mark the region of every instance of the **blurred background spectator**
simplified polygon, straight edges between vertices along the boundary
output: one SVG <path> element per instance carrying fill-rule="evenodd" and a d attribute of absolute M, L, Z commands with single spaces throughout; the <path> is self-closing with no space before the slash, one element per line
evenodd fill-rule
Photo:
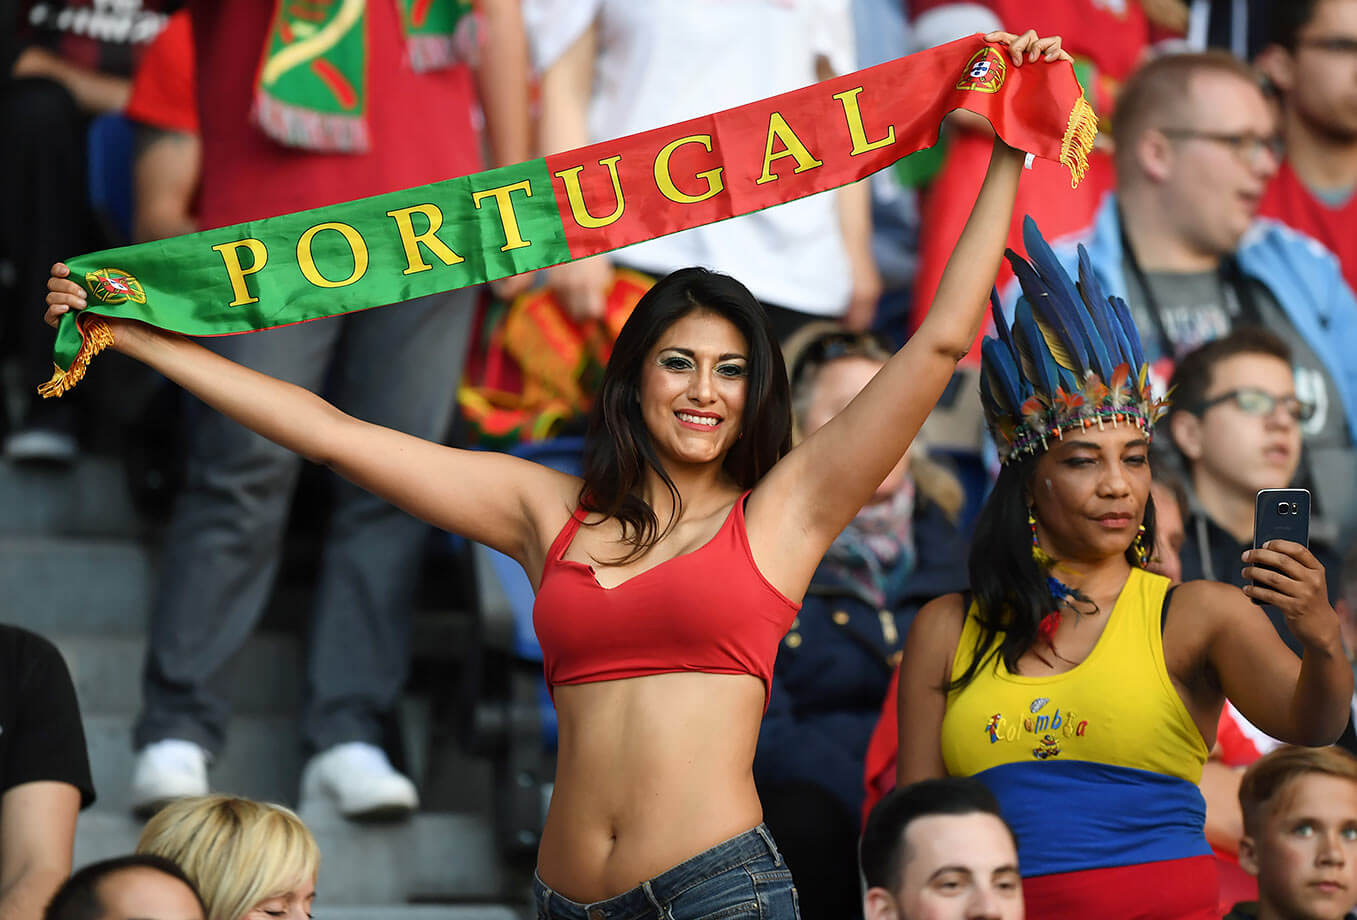
<path fill-rule="evenodd" d="M 542 89 L 540 147 L 548 154 L 646 130 L 764 98 L 856 69 L 849 0 L 791 0 L 728 4 L 657 0 L 642 5 L 618 0 L 524 0 L 525 15 Z M 855 330 L 870 325 L 882 286 L 872 253 L 869 185 L 863 183 L 632 246 L 615 256 L 600 256 L 547 270 L 547 282 L 575 318 L 601 317 L 613 262 L 657 276 L 688 265 L 700 265 L 737 276 L 768 309 L 776 337 L 784 339 L 800 325 L 817 317 L 838 317 Z"/>
<path fill-rule="evenodd" d="M 965 539 L 956 524 L 964 499 L 960 483 L 916 442 L 869 503 L 838 537 L 814 575 L 797 618 L 778 651 L 769 708 L 764 717 L 755 758 L 755 775 L 766 819 L 796 880 L 804 917 L 857 917 L 862 907 L 856 865 L 864 754 L 891 673 L 898 663 L 908 627 L 920 606 L 940 594 L 963 589 L 967 580 Z M 812 323 L 786 342 L 796 438 L 807 437 L 843 409 L 883 365 L 893 351 L 875 336 L 850 332 L 832 323 Z"/>
<path fill-rule="evenodd" d="M 95 800 L 81 719 L 72 682 L 63 658 L 52 644 L 40 636 L 12 626 L 0 625 L 0 916 L 7 920 L 38 920 L 49 899 L 71 871 L 77 812 Z"/>
<path fill-rule="evenodd" d="M 43 920 L 207 920 L 202 900 L 184 872 L 170 860 L 155 856 L 141 854 L 108 859 L 85 866 L 65 882 L 52 899 L 43 916 Z"/>
<path fill-rule="evenodd" d="M 95 216 L 90 204 L 86 157 L 88 128 L 96 115 L 120 111 L 128 100 L 132 72 L 139 56 L 164 26 L 175 0 L 134 0 L 112 3 L 85 0 L 11 0 L 0 5 L 0 74 L 0 123 L 6 126 L 8 139 L 0 155 L 0 287 L 6 289 L 8 306 L 0 313 L 0 345 L 18 360 L 18 392 L 12 396 L 18 411 L 3 442 L 4 456 L 13 460 L 68 463 L 77 455 L 78 404 L 85 398 L 41 400 L 35 386 L 52 376 L 52 333 L 33 312 L 18 307 L 43 301 L 50 264 L 74 254 L 125 242 Z M 0 411 L 0 424 L 11 413 Z"/>
<path fill-rule="evenodd" d="M 207 920 L 309 920 L 320 862 L 320 851 L 308 827 L 286 807 L 232 796 L 217 795 L 177 800 L 154 815 L 143 830 L 136 852 L 167 858 L 178 864 L 196 887 L 206 908 Z"/>
<path fill-rule="evenodd" d="M 1352 232 L 1357 215 L 1357 80 L 1357 0 L 1288 0 L 1272 4 L 1269 42 L 1256 62 L 1279 96 L 1285 155 L 1259 206 L 1261 214 L 1278 219 L 1319 241 L 1338 257 L 1349 287 L 1357 287 L 1357 233 Z"/>
<path fill-rule="evenodd" d="M 528 159 L 526 50 L 517 0 L 487 0 L 479 5 L 483 38 L 474 70 L 455 58 L 449 65 L 416 70 L 397 4 L 370 3 L 359 27 L 367 29 L 363 110 L 367 147 L 333 136 L 286 147 L 276 139 L 256 84 L 262 50 L 275 25 L 274 4 L 258 0 L 223 5 L 206 1 L 189 3 L 202 158 L 196 212 L 201 227 L 228 225 L 477 172 L 484 162 L 475 112 L 480 100 L 490 161 L 496 166 Z M 145 811 L 170 798 L 208 792 L 207 763 L 224 742 L 229 706 L 215 683 L 224 665 L 252 632 L 271 590 L 299 459 L 196 404 L 189 406 L 185 481 L 167 533 L 143 682 L 143 710 L 134 734 L 139 753 L 132 781 L 134 807 Z M 334 481 L 333 505 L 316 587 L 301 735 L 310 760 L 303 778 L 304 795 L 330 799 L 345 815 L 404 815 L 418 805 L 417 788 L 393 767 L 382 745 L 408 670 L 411 606 L 427 527 L 345 481 Z M 382 309 L 248 335 L 212 339 L 209 346 L 244 364 L 326 394 L 360 418 L 439 441 L 448 430 L 477 289 L 463 289 Z M 175 200 L 184 204 L 186 170 L 171 172 Z"/>

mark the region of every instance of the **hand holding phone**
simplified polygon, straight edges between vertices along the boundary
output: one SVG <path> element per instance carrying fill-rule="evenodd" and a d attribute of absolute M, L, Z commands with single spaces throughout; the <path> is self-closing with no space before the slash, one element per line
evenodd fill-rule
<path fill-rule="evenodd" d="M 1259 491 L 1256 501 L 1253 548 L 1244 554 L 1244 576 L 1251 582 L 1244 591 L 1255 603 L 1275 606 L 1281 610 L 1296 638 L 1306 645 L 1317 645 L 1328 641 L 1336 627 L 1336 616 L 1329 605 L 1324 567 L 1308 549 L 1310 493 L 1303 489 L 1270 489 Z"/>

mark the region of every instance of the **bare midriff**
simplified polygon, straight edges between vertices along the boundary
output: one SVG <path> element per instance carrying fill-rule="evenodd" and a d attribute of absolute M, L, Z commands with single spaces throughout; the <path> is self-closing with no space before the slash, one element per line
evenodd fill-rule
<path fill-rule="evenodd" d="M 538 875 L 546 885 L 570 900 L 588 904 L 618 895 L 719 843 L 757 826 L 763 818 L 752 775 L 752 763 L 765 700 L 765 685 L 754 676 L 674 673 L 579 685 L 558 685 L 554 691 L 559 727 L 557 775 L 538 857 Z"/>

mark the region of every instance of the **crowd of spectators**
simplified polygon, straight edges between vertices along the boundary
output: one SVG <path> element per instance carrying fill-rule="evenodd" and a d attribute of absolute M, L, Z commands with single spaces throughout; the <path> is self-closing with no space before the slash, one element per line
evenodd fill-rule
<path fill-rule="evenodd" d="M 439 69 L 412 68 L 396 3 L 370 0 L 368 10 L 367 150 L 285 146 L 256 118 L 255 78 L 276 5 L 264 0 L 13 0 L 1 4 L 4 77 L 0 85 L 0 278 L 1 430 L 6 461 L 68 467 L 84 453 L 80 397 L 41 401 L 32 392 L 50 374 L 50 334 L 37 317 L 50 264 L 74 253 L 317 207 L 549 154 L 748 102 L 960 36 L 1000 28 L 1062 35 L 1103 128 L 1087 182 L 1071 191 L 1062 169 L 1040 159 L 1023 178 L 1015 215 L 1033 214 L 1074 276 L 1081 245 L 1103 290 L 1127 300 L 1159 388 L 1173 393 L 1154 451 L 1159 531 L 1153 567 L 1177 581 L 1243 582 L 1239 553 L 1251 546 L 1256 491 L 1298 485 L 1312 492 L 1311 542 L 1353 656 L 1357 643 L 1357 0 L 971 0 L 798 0 L 742 4 L 609 0 L 475 0 L 475 47 Z M 319 855 L 306 829 L 286 810 L 208 795 L 211 758 L 224 742 L 229 714 L 214 679 L 258 624 L 277 572 L 299 459 L 196 404 L 182 407 L 183 483 L 165 530 L 136 735 L 135 805 L 153 819 L 137 856 L 89 866 L 67 880 L 76 810 L 94 798 L 69 679 L 55 651 L 40 638 L 0 626 L 0 918 L 110 917 L 242 920 L 309 907 Z M 932 597 L 964 589 L 968 517 L 987 485 L 965 472 L 993 463 L 977 439 L 931 438 L 926 434 L 827 555 L 781 648 L 754 769 L 767 817 L 800 887 L 804 917 L 941 917 L 932 901 L 965 890 L 963 916 L 1022 916 L 1016 847 L 994 801 L 972 783 L 945 781 L 893 792 L 895 675 L 914 613 Z M 494 285 L 290 328 L 216 339 L 209 346 L 247 365 L 327 393 L 350 413 L 436 441 L 448 436 L 474 319 L 489 302 L 545 287 L 579 328 L 602 323 L 616 267 L 635 279 L 698 263 L 736 275 L 764 305 L 786 353 L 797 430 L 804 437 L 849 402 L 926 310 L 988 162 L 989 124 L 954 116 L 935 147 L 868 182 Z M 336 484 L 315 593 L 302 728 L 307 793 L 332 797 L 344 815 L 398 817 L 418 807 L 417 785 L 393 768 L 381 740 L 408 673 L 411 611 L 425 528 L 357 487 Z M 1289 752 L 1227 706 L 1203 781 L 1208 837 L 1220 860 L 1222 912 L 1234 917 L 1343 916 L 1357 900 L 1357 769 L 1343 752 Z M 124 155 L 132 207 L 124 216 L 91 199 L 91 124 L 120 112 L 136 138 Z M 235 828 L 262 821 L 288 877 L 193 850 L 206 833 L 183 830 L 229 811 Z M 1299 907 L 1301 865 L 1331 867 L 1345 896 Z M 972 371 L 961 370 L 960 413 L 980 430 Z M 37 722 L 63 727 L 47 751 L 22 741 Z M 995 281 L 1008 310 L 1020 292 L 1007 270 Z M 1300 650 L 1279 611 L 1264 607 L 1282 641 Z M 1338 746 L 1357 753 L 1351 722 Z"/>

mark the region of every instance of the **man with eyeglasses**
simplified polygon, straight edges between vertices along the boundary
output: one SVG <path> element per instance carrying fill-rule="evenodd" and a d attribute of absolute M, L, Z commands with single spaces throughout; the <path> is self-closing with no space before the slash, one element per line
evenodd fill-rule
<path fill-rule="evenodd" d="M 1296 396 L 1311 407 L 1297 424 L 1305 446 L 1298 482 L 1315 492 L 1313 533 L 1357 535 L 1357 349 L 1357 304 L 1333 254 L 1316 241 L 1276 221 L 1257 219 L 1262 194 L 1279 167 L 1280 145 L 1275 116 L 1249 67 L 1223 51 L 1162 56 L 1145 65 L 1123 85 L 1114 117 L 1116 190 L 1104 200 L 1092 226 L 1056 248 L 1069 269 L 1076 263 L 1075 242 L 1087 245 L 1092 268 L 1106 293 L 1127 299 L 1154 376 L 1162 386 L 1184 354 L 1243 325 L 1263 326 L 1281 338 L 1290 350 Z"/>
<path fill-rule="evenodd" d="M 1282 100 L 1282 132 L 1286 142 L 1286 154 L 1260 205 L 1261 214 L 1280 220 L 1317 239 L 1337 255 L 1350 287 L 1357 287 L 1357 83 L 1357 0 L 1289 0 L 1271 5 L 1270 42 L 1256 60 Z"/>

